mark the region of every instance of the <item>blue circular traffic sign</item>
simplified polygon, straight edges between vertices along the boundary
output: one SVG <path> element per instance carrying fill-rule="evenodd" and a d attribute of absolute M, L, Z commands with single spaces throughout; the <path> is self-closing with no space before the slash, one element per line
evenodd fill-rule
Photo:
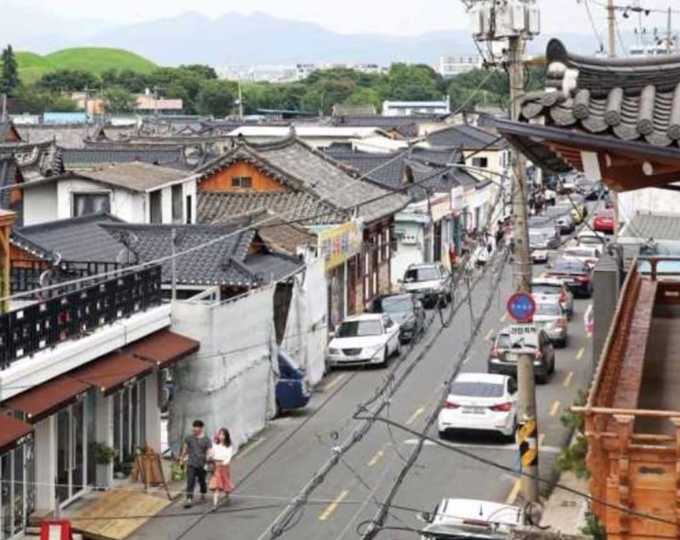
<path fill-rule="evenodd" d="M 536 311 L 536 304 L 531 294 L 520 292 L 512 295 L 507 302 L 507 310 L 509 314 L 516 322 L 523 323 L 530 322 L 533 318 Z"/>

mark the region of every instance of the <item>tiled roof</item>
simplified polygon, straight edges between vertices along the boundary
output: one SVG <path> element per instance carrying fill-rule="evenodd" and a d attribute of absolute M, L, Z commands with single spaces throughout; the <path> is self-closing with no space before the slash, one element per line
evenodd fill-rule
<path fill-rule="evenodd" d="M 356 174 L 321 152 L 313 149 L 293 136 L 268 144 L 250 144 L 240 141 L 234 149 L 200 169 L 199 173 L 206 177 L 239 161 L 246 161 L 287 185 L 294 191 L 305 191 L 341 211 L 351 211 L 358 208 L 358 214 L 369 223 L 394 214 L 408 204 L 409 199 L 401 194 L 392 194 L 371 182 L 355 178 Z"/>
<path fill-rule="evenodd" d="M 524 97 L 522 108 L 522 119 L 526 121 L 537 119 L 544 119 L 545 125 L 576 130 L 591 134 L 599 134 L 626 141 L 638 141 L 661 147 L 680 147 L 680 55 L 667 55 L 630 59 L 609 59 L 581 56 L 568 53 L 564 45 L 558 40 L 552 40 L 547 47 L 547 91 L 531 93 Z"/>
<path fill-rule="evenodd" d="M 332 118 L 332 123 L 339 126 L 376 127 L 388 132 L 393 131 L 398 131 L 403 137 L 410 138 L 417 137 L 419 133 L 419 125 L 425 122 L 437 122 L 441 117 L 434 115 L 404 116 L 367 116 L 347 115 Z"/>
<path fill-rule="evenodd" d="M 358 116 L 363 117 L 376 115 L 376 108 L 372 105 L 356 105 L 345 103 L 340 103 L 333 106 L 333 116 L 337 117 L 348 116 Z"/>
<path fill-rule="evenodd" d="M 74 149 L 62 148 L 58 150 L 59 157 L 64 170 L 79 170 L 97 168 L 103 165 L 135 162 L 139 162 L 173 168 L 188 168 L 184 156 L 184 152 L 182 146 L 146 145 L 126 145 L 122 146 L 98 146 L 87 148 L 78 148 Z"/>
<path fill-rule="evenodd" d="M 480 150 L 484 148 L 491 150 L 501 150 L 506 147 L 506 143 L 502 140 L 498 140 L 498 136 L 492 134 L 480 128 L 467 124 L 455 125 L 430 133 L 427 138 L 430 144 L 435 147 L 458 148 L 468 151 Z"/>
<path fill-rule="evenodd" d="M 4 122 L 0 122 L 0 142 L 7 142 L 7 139 L 9 135 L 13 128 L 13 123 L 10 121 L 6 121 Z"/>
<path fill-rule="evenodd" d="M 4 188 L 16 184 L 18 168 L 15 160 L 13 154 L 0 154 L 0 190 L 0 208 L 5 209 L 10 209 L 10 196 L 11 190 Z"/>
<path fill-rule="evenodd" d="M 32 143 L 53 142 L 61 147 L 68 148 L 81 148 L 85 146 L 85 130 L 83 125 L 77 126 L 71 125 L 65 126 L 43 125 L 22 125 L 17 128 L 23 140 Z M 117 141 L 121 135 L 127 136 L 134 131 L 134 128 L 128 126 L 124 127 L 111 126 L 107 126 L 106 131 L 111 140 Z M 94 130 L 90 125 L 90 131 Z"/>
<path fill-rule="evenodd" d="M 459 161 L 459 152 L 454 150 L 439 150 L 423 149 L 415 147 L 397 154 L 377 154 L 348 150 L 335 149 L 330 152 L 332 157 L 387 188 L 394 190 L 404 189 L 407 178 L 406 166 L 409 166 L 413 175 L 413 181 L 418 184 L 408 191 L 409 196 L 415 200 L 421 200 L 427 197 L 427 192 L 450 192 L 451 189 L 461 185 L 466 186 L 475 185 L 479 182 L 472 176 L 459 168 L 446 166 Z"/>
<path fill-rule="evenodd" d="M 198 206 L 197 210 L 198 218 L 201 223 L 223 223 L 237 216 L 249 215 L 257 212 L 270 211 L 282 216 L 287 220 L 299 222 L 305 225 L 342 223 L 350 219 L 350 213 L 341 211 L 321 201 L 312 194 L 302 191 L 288 191 L 286 192 L 254 193 L 221 193 L 199 192 L 197 202 Z"/>
<path fill-rule="evenodd" d="M 176 258 L 176 279 L 179 284 L 192 285 L 250 287 L 262 285 L 269 282 L 271 278 L 278 279 L 305 265 L 302 261 L 293 258 L 265 253 L 248 256 L 248 251 L 255 236 L 255 230 L 242 228 L 243 223 L 234 223 L 227 225 L 214 225 L 210 226 L 194 225 L 148 225 L 112 224 L 104 226 L 114 238 L 123 243 L 137 256 L 140 262 L 147 262 L 170 256 L 173 252 L 172 239 L 173 230 L 176 231 L 174 252 L 179 253 L 204 244 L 206 245 Z M 163 282 L 168 283 L 172 282 L 172 264 L 169 260 L 162 263 Z"/>
<path fill-rule="evenodd" d="M 621 235 L 624 237 L 632 237 L 640 239 L 644 241 L 651 239 L 657 240 L 667 240 L 680 241 L 680 215 L 647 214 L 640 214 L 634 216 L 628 225 L 623 228 Z"/>
<path fill-rule="evenodd" d="M 125 246 L 120 243 L 108 234 L 100 225 L 105 224 L 120 223 L 119 219 L 107 214 L 97 214 L 88 216 L 55 221 L 16 229 L 13 233 L 12 242 L 22 248 L 42 258 L 60 260 L 70 262 L 128 262 L 128 254 Z"/>

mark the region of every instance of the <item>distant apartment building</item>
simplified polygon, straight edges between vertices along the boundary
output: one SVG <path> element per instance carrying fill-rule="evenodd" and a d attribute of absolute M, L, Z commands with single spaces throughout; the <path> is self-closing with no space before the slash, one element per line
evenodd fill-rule
<path fill-rule="evenodd" d="M 472 54 L 468 55 L 459 54 L 457 55 L 444 55 L 440 57 L 439 73 L 445 78 L 451 78 L 461 74 L 466 73 L 474 69 L 482 68 L 483 60 L 481 56 Z"/>
<path fill-rule="evenodd" d="M 299 63 L 291 65 L 231 65 L 217 68 L 218 75 L 222 78 L 229 80 L 237 80 L 255 82 L 292 82 L 306 79 L 310 74 L 318 70 L 335 69 L 350 69 L 367 74 L 384 74 L 388 71 L 387 67 L 372 63 Z"/>
<path fill-rule="evenodd" d="M 441 101 L 393 101 L 387 100 L 383 102 L 383 107 L 382 112 L 383 116 L 402 116 L 425 115 L 447 115 L 451 113 L 449 96 L 444 96 Z"/>

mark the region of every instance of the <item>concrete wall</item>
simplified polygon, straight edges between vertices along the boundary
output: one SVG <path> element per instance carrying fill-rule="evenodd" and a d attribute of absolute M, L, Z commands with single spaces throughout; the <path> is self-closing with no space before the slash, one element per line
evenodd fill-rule
<path fill-rule="evenodd" d="M 663 189 L 653 188 L 647 188 L 619 194 L 619 208 L 621 221 L 626 222 L 630 221 L 636 214 L 673 214 L 677 215 L 680 211 L 680 193 Z"/>
<path fill-rule="evenodd" d="M 594 273 L 594 290 L 593 299 L 594 321 L 594 333 L 592 343 L 592 357 L 594 365 L 597 365 L 613 320 L 617 305 L 620 289 L 620 277 L 616 261 L 610 256 L 605 254 L 599 261 Z M 584 324 L 584 321 L 576 321 L 576 324 Z"/>
<path fill-rule="evenodd" d="M 397 243 L 397 250 L 392 254 L 391 265 L 391 276 L 392 282 L 395 286 L 403 278 L 406 271 L 411 264 L 419 264 L 425 262 L 424 235 L 424 223 L 412 222 L 398 221 L 395 227 L 395 231 L 406 234 L 400 236 Z"/>

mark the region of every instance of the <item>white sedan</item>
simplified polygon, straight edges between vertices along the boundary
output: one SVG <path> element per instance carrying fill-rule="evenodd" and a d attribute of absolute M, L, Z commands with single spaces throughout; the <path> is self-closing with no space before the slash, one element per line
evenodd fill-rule
<path fill-rule="evenodd" d="M 371 364 L 385 366 L 391 356 L 398 356 L 401 352 L 401 345 L 399 337 L 400 327 L 387 314 L 364 314 L 346 319 L 338 328 L 328 347 L 328 363 L 330 367 L 357 364 Z"/>
<path fill-rule="evenodd" d="M 458 376 L 452 385 L 446 402 L 438 417 L 438 427 L 440 437 L 445 437 L 448 432 L 454 430 L 469 430 L 498 432 L 508 438 L 513 438 L 517 427 L 517 385 L 514 379 L 506 375 L 475 373 L 466 373 Z"/>
<path fill-rule="evenodd" d="M 602 247 L 595 245 L 581 245 L 565 248 L 562 252 L 563 258 L 576 259 L 586 264 L 591 268 L 594 268 L 602 254 Z"/>

